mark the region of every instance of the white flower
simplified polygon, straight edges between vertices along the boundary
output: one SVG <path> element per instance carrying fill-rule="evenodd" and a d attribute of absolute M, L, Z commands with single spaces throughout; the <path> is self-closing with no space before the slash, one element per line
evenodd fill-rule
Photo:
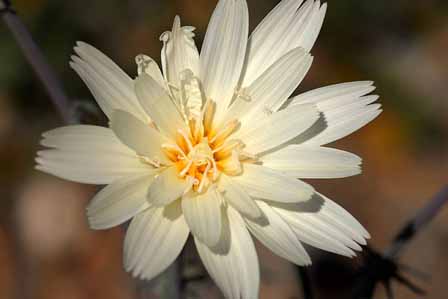
<path fill-rule="evenodd" d="M 327 7 L 318 1 L 283 0 L 262 22 L 248 39 L 248 12 L 245 0 L 221 0 L 213 13 L 200 55 L 195 45 L 193 27 L 181 26 L 179 17 L 175 18 L 172 30 L 162 34 L 162 73 L 152 58 L 142 55 L 137 56 L 138 76 L 134 81 L 108 58 L 96 49 L 84 43 L 77 43 L 71 65 L 87 85 L 110 121 L 110 128 L 85 125 L 63 127 L 45 133 L 41 144 L 51 148 L 38 153 L 37 169 L 69 180 L 91 184 L 108 184 L 93 199 L 87 210 L 90 226 L 95 229 L 106 229 L 132 219 L 125 238 L 124 255 L 125 268 L 135 276 L 150 280 L 168 267 L 180 253 L 191 231 L 205 267 L 227 298 L 254 298 L 258 297 L 259 271 L 257 256 L 249 231 L 276 254 L 298 265 L 310 265 L 311 261 L 301 242 L 351 258 L 369 236 L 366 230 L 346 211 L 298 178 L 340 178 L 360 173 L 360 158 L 350 153 L 322 146 L 356 131 L 373 119 L 381 112 L 376 96 L 367 94 L 374 90 L 371 82 L 356 82 L 334 85 L 314 90 L 289 99 L 311 66 L 312 57 L 309 53 L 321 28 Z"/>

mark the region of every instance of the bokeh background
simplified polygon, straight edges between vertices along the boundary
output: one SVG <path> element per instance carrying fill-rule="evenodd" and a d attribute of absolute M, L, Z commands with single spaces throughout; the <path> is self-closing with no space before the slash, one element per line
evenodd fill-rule
<path fill-rule="evenodd" d="M 385 111 L 371 124 L 334 145 L 362 156 L 364 160 L 363 175 L 345 179 L 312 181 L 322 192 L 341 204 L 365 225 L 372 235 L 369 245 L 380 250 L 385 249 L 401 226 L 434 194 L 447 182 L 448 174 L 448 57 L 448 2 L 444 0 L 328 0 L 329 7 L 322 32 L 313 51 L 315 58 L 313 67 L 297 92 L 334 83 L 374 79 Z M 123 227 L 98 232 L 87 229 L 85 207 L 96 188 L 68 182 L 34 171 L 34 158 L 42 132 L 60 125 L 61 120 L 3 22 L 0 29 L 0 298 L 31 298 L 42 299 L 65 298 L 137 298 L 139 286 L 122 268 L 121 260 Z M 208 20 L 215 5 L 216 0 L 90 0 L 68 1 L 46 0 L 15 0 L 14 5 L 63 83 L 83 123 L 104 124 L 105 119 L 101 116 L 88 90 L 67 64 L 76 40 L 88 41 L 107 54 L 130 74 L 135 76 L 134 56 L 144 53 L 158 60 L 161 47 L 158 37 L 164 31 L 170 29 L 174 15 L 180 13 L 183 23 L 197 26 L 197 42 L 201 44 Z M 400 261 L 429 275 L 429 281 L 413 279 L 428 292 L 426 298 L 446 299 L 448 270 L 448 206 L 438 216 L 405 250 Z M 350 260 L 318 251 L 311 251 L 315 262 L 310 271 L 317 298 L 346 298 L 355 277 L 349 273 Z M 302 298 L 295 268 L 258 246 L 262 268 L 262 298 Z M 189 283 L 185 292 L 189 298 L 219 298 L 212 284 L 206 279 Z M 277 4 L 278 0 L 249 0 L 251 29 Z M 420 298 L 401 286 L 394 285 L 396 299 Z M 385 292 L 379 287 L 375 298 L 385 298 Z M 194 259 L 194 254 L 189 252 L 184 259 Z"/>

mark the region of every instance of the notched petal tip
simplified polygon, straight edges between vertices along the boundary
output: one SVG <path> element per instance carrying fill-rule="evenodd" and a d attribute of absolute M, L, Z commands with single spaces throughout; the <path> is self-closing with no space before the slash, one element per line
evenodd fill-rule
<path fill-rule="evenodd" d="M 325 14 L 328 7 L 328 2 L 324 2 L 320 7 L 320 9 L 321 13 Z"/>
<path fill-rule="evenodd" d="M 46 151 L 49 151 L 47 150 L 40 150 L 36 152 L 37 157 L 35 158 L 40 158 L 41 160 L 43 156 Z M 41 142 L 43 141 L 42 139 Z"/>
<path fill-rule="evenodd" d="M 36 164 L 34 165 L 34 169 L 41 171 L 43 171 L 43 161 L 41 157 L 37 156 L 34 159 L 34 160 Z"/>
<path fill-rule="evenodd" d="M 83 41 L 76 41 L 76 43 L 75 43 L 77 47 L 92 47 L 91 45 Z"/>

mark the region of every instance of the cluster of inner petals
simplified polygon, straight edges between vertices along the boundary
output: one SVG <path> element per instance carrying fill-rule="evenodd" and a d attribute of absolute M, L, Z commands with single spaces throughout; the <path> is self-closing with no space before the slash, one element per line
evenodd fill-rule
<path fill-rule="evenodd" d="M 186 128 L 177 130 L 175 143 L 162 144 L 162 148 L 167 156 L 174 164 L 178 172 L 178 177 L 192 181 L 192 190 L 199 192 L 203 192 L 212 183 L 217 180 L 221 172 L 230 175 L 237 175 L 241 173 L 240 151 L 242 146 L 241 142 L 230 137 L 234 133 L 238 126 L 238 120 L 232 120 L 217 128 L 214 128 L 212 123 L 214 112 L 214 104 L 209 100 L 205 105 L 199 116 L 190 116 Z"/>

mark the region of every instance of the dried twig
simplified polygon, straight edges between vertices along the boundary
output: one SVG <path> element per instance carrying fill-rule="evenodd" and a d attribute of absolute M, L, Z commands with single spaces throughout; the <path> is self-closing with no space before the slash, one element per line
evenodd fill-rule
<path fill-rule="evenodd" d="M 33 40 L 31 35 L 23 23 L 17 15 L 9 0 L 0 0 L 0 11 L 2 19 L 13 35 L 16 41 L 29 63 L 32 67 L 38 78 L 44 86 L 52 102 L 57 109 L 65 123 L 72 123 L 71 110 L 70 102 L 63 89 L 61 84 L 50 65 L 47 62 L 39 48 Z"/>
<path fill-rule="evenodd" d="M 313 299 L 314 297 L 313 295 L 311 282 L 307 267 L 298 267 L 299 276 L 301 280 L 302 286 L 303 295 L 303 299 Z"/>
<path fill-rule="evenodd" d="M 373 297 L 375 288 L 378 283 L 382 283 L 386 290 L 389 299 L 393 299 L 393 294 L 391 286 L 391 282 L 394 280 L 404 285 L 415 293 L 420 295 L 425 294 L 423 290 L 414 284 L 403 275 L 401 271 L 405 271 L 425 279 L 427 276 L 407 266 L 398 264 L 397 259 L 404 248 L 423 227 L 431 221 L 448 201 L 448 186 L 446 186 L 429 201 L 427 205 L 420 209 L 417 213 L 398 233 L 394 239 L 390 247 L 382 254 L 370 248 L 365 248 L 363 256 L 362 265 L 359 270 L 357 276 L 359 278 L 353 293 L 353 298 L 358 299 L 369 299 Z"/>
<path fill-rule="evenodd" d="M 394 240 L 390 247 L 385 251 L 385 256 L 392 258 L 397 258 L 402 251 L 405 245 L 427 224 L 434 218 L 441 209 L 448 201 L 448 186 L 445 186 L 442 190 L 437 193 L 427 205 L 420 209 L 417 213 L 400 231 L 394 239 Z"/>
<path fill-rule="evenodd" d="M 178 266 L 179 266 L 178 262 L 175 262 L 166 270 L 160 275 L 154 279 L 150 281 L 139 281 L 137 284 L 137 299 L 151 299 L 155 298 L 160 299 L 177 299 L 181 298 L 180 289 L 180 284 L 181 284 Z"/>

